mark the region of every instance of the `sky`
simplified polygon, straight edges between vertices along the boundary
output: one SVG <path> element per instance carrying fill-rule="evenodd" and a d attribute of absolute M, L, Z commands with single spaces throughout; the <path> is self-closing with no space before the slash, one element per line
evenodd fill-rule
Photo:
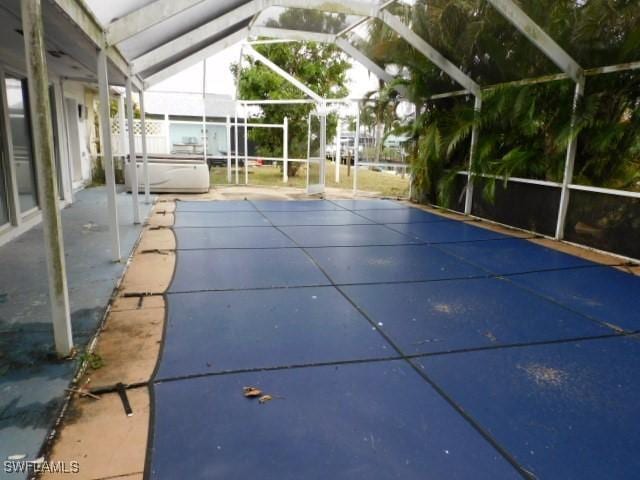
<path fill-rule="evenodd" d="M 239 43 L 207 59 L 207 71 L 206 92 L 233 96 L 235 88 L 234 79 L 229 68 L 232 62 L 238 62 L 241 43 Z M 152 87 L 150 91 L 193 92 L 202 92 L 202 61 L 192 67 Z M 369 72 L 359 64 L 354 62 L 353 66 L 348 74 L 349 98 L 362 98 L 364 94 L 378 88 L 377 77 Z"/>

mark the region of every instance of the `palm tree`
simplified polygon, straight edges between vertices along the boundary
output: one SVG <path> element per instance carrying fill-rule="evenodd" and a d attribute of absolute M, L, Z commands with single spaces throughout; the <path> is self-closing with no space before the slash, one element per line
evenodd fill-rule
<path fill-rule="evenodd" d="M 637 188 L 640 177 L 640 74 L 630 72 L 588 77 L 585 97 L 579 106 L 577 127 L 570 129 L 573 88 L 572 81 L 559 81 L 530 85 L 497 88 L 484 92 L 482 115 L 474 116 L 472 99 L 464 96 L 432 101 L 428 99 L 433 94 L 461 89 L 453 81 L 380 22 L 371 23 L 367 53 L 382 66 L 394 65 L 404 75 L 380 92 L 381 97 L 403 85 L 408 100 L 416 104 L 418 112 L 414 121 L 401 128 L 413 138 L 411 153 L 415 191 L 432 202 L 450 203 L 456 170 L 467 168 L 471 130 L 476 124 L 481 130 L 473 172 L 561 181 L 567 142 L 574 134 L 579 136 L 574 182 L 619 188 Z M 558 72 L 553 64 L 484 0 L 428 0 L 417 0 L 412 7 L 404 5 L 394 7 L 394 13 L 403 17 L 412 29 L 481 85 L 491 85 Z M 640 49 L 640 4 L 635 0 L 521 0 L 519 5 L 585 68 L 638 60 Z M 485 192 L 489 197 L 495 188 L 495 181 L 487 181 Z"/>

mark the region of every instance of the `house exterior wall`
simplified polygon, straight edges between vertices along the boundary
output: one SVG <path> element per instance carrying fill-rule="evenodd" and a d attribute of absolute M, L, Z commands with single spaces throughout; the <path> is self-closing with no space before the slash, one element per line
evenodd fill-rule
<path fill-rule="evenodd" d="M 37 196 L 32 138 L 33 129 L 29 113 L 25 63 L 14 55 L 8 55 L 4 50 L 0 50 L 0 245 L 5 244 L 39 223 L 41 219 L 40 202 Z M 91 180 L 91 129 L 87 119 L 86 86 L 79 82 L 66 82 L 49 69 L 49 75 L 53 130 L 59 193 L 62 207 L 73 202 L 73 191 L 85 186 Z M 78 132 L 79 181 L 74 181 L 73 168 L 69 138 L 70 132 Z M 67 99 L 83 107 L 73 112 L 69 112 Z M 22 95 L 24 104 L 22 109 L 16 99 Z"/>

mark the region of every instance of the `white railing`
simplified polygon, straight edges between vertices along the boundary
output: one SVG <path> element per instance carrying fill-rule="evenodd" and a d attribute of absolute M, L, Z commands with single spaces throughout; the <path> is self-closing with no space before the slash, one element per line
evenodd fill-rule
<path fill-rule="evenodd" d="M 575 184 L 569 184 L 567 188 L 571 191 L 582 191 L 606 195 L 628 198 L 640 199 L 640 192 L 636 191 L 623 190 Z M 560 182 L 516 177 L 509 177 L 487 174 L 476 174 L 473 176 L 483 178 L 491 178 L 509 183 L 522 183 L 553 188 L 560 190 L 564 187 Z M 484 220 L 538 235 L 551 239 L 558 239 L 554 236 L 547 235 L 538 231 L 534 231 L 512 225 L 502 223 L 498 221 L 476 215 L 471 212 L 468 216 Z M 573 242 L 566 242 L 572 244 L 579 245 L 588 249 L 613 255 L 628 261 L 638 262 L 640 259 L 630 257 L 613 252 L 605 251 L 584 244 L 580 244 Z M 459 171 L 458 174 L 465 177 L 469 175 L 467 171 Z M 456 211 L 447 207 L 439 206 L 447 210 Z M 455 213 L 462 213 L 457 211 Z"/>

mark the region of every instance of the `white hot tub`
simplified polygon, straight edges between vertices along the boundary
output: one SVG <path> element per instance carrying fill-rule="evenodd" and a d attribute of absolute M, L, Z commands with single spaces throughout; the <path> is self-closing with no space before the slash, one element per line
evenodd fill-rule
<path fill-rule="evenodd" d="M 150 191 L 154 193 L 204 193 L 209 191 L 210 183 L 210 178 L 208 164 L 203 158 L 199 158 L 183 156 L 148 156 L 148 164 Z M 144 174 L 142 157 L 138 157 L 136 161 L 139 192 L 144 192 Z M 129 170 L 129 160 L 127 159 L 125 167 L 125 184 L 128 190 L 131 191 L 131 184 Z"/>

